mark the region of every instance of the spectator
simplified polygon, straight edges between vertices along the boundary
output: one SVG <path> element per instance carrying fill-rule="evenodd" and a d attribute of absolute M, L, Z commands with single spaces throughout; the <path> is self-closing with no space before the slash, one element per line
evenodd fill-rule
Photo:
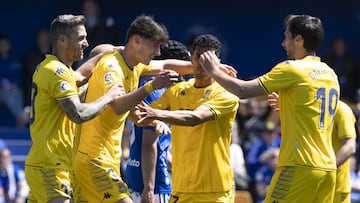
<path fill-rule="evenodd" d="M 358 169 L 356 157 L 354 156 L 353 155 L 350 159 L 350 169 L 351 187 L 352 191 L 351 192 L 351 203 L 360 203 L 360 177 Z"/>
<path fill-rule="evenodd" d="M 235 182 L 235 189 L 238 190 L 246 190 L 248 189 L 249 177 L 248 178 L 245 162 L 243 150 L 239 144 L 239 139 L 238 141 L 239 135 L 239 130 L 236 122 L 234 122 L 232 133 L 230 148 L 230 160 L 233 170 Z"/>
<path fill-rule="evenodd" d="M 0 101 L 7 107 L 14 117 L 16 121 L 16 127 L 21 128 L 27 127 L 28 119 L 28 115 L 24 111 L 22 89 L 22 81 L 23 76 L 21 63 L 15 56 L 11 54 L 11 44 L 10 39 L 6 36 L 2 35 L 0 38 Z"/>
<path fill-rule="evenodd" d="M 96 0 L 84 0 L 83 5 L 83 14 L 86 18 L 86 22 L 85 26 L 87 30 L 87 39 L 89 46 L 84 52 L 84 58 L 88 57 L 89 52 L 97 45 L 104 43 L 116 44 L 120 44 L 120 30 L 116 27 L 114 18 L 109 16 L 102 15 L 99 4 Z"/>
<path fill-rule="evenodd" d="M 334 69 L 334 70 L 338 76 L 339 81 L 341 90 L 341 97 L 346 101 L 354 103 L 355 99 L 356 91 L 359 86 L 358 78 L 360 74 L 358 70 L 359 67 L 352 55 L 351 55 L 347 49 L 347 45 L 345 39 L 341 37 L 336 37 L 338 38 L 333 39 L 330 52 L 321 59 L 327 63 L 330 67 Z"/>
<path fill-rule="evenodd" d="M 258 169 L 255 174 L 255 181 L 256 191 L 258 196 L 258 200 L 259 202 L 263 202 L 265 198 L 266 193 L 271 181 L 272 177 L 275 172 L 276 167 L 279 154 L 279 148 L 273 148 L 266 151 L 261 154 L 260 158 L 265 165 Z"/>
<path fill-rule="evenodd" d="M 10 150 L 6 148 L 1 150 L 0 151 L 0 185 L 2 185 L 4 192 L 4 198 L 6 203 L 24 203 L 29 193 L 29 188 L 26 182 L 24 172 L 22 169 L 12 163 L 11 154 Z"/>
<path fill-rule="evenodd" d="M 280 147 L 280 143 L 281 141 L 278 132 L 274 123 L 269 121 L 265 123 L 261 134 L 261 139 L 260 139 L 256 141 L 251 145 L 250 146 L 246 158 L 248 166 L 249 172 L 250 177 L 254 180 L 255 174 L 258 168 L 264 165 L 260 160 L 260 156 L 266 151 L 272 148 L 276 147 Z"/>
<path fill-rule="evenodd" d="M 7 148 L 7 144 L 6 144 L 5 140 L 1 139 L 0 140 L 0 150 Z"/>
<path fill-rule="evenodd" d="M 273 148 L 277 148 L 280 147 L 280 137 L 274 123 L 269 121 L 263 124 L 261 135 L 261 138 L 250 145 L 249 149 L 246 156 L 247 166 L 247 167 L 251 181 L 250 184 L 250 188 L 249 188 L 252 195 L 253 199 L 258 199 L 256 186 L 255 185 L 256 171 L 257 171 L 267 163 L 260 161 L 260 156 L 265 152 Z"/>
<path fill-rule="evenodd" d="M 48 29 L 43 28 L 39 30 L 36 37 L 36 43 L 34 47 L 24 56 L 23 63 L 24 81 L 23 85 L 24 93 L 24 102 L 25 106 L 29 106 L 30 104 L 32 76 L 39 63 L 45 58 L 45 54 L 47 54 L 51 52 L 51 46 L 50 37 Z"/>
<path fill-rule="evenodd" d="M 265 112 L 260 112 L 260 104 L 257 98 L 251 98 L 247 99 L 240 103 L 240 107 L 239 107 L 236 121 L 237 121 L 240 133 L 240 145 L 242 146 L 246 154 L 249 149 L 250 145 L 260 139 L 263 130 L 264 122 L 267 117 L 271 111 L 268 107 Z"/>

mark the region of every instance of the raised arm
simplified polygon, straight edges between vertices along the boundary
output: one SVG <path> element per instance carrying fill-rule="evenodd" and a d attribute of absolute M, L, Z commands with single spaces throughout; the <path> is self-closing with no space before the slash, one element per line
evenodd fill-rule
<path fill-rule="evenodd" d="M 153 75 L 159 73 L 159 72 L 164 70 L 167 69 L 175 71 L 181 75 L 191 74 L 193 73 L 193 69 L 192 65 L 190 61 L 181 60 L 173 59 L 167 59 L 163 60 L 153 60 L 149 63 L 152 67 L 152 71 L 145 74 L 148 75 Z"/>
<path fill-rule="evenodd" d="M 207 51 L 201 55 L 199 60 L 206 72 L 207 72 L 222 86 L 227 90 L 242 99 L 258 96 L 267 94 L 263 88 L 262 88 L 257 79 L 255 79 L 248 81 L 241 80 L 237 78 L 230 76 L 221 70 L 221 66 L 220 61 L 217 57 L 213 51 Z"/>
<path fill-rule="evenodd" d="M 175 71 L 167 70 L 166 70 L 158 74 L 154 80 L 147 83 L 143 86 L 136 90 L 129 93 L 123 95 L 115 100 L 111 105 L 112 108 L 115 113 L 119 115 L 124 113 L 130 110 L 136 105 L 139 103 L 154 90 L 164 88 L 162 87 L 167 87 L 171 86 L 178 81 L 178 75 Z"/>
<path fill-rule="evenodd" d="M 101 44 L 92 49 L 89 55 L 89 59 L 84 63 L 76 70 L 77 78 L 77 85 L 78 87 L 86 83 L 90 77 L 92 73 L 92 69 L 96 66 L 96 64 L 100 59 L 103 55 L 116 51 L 120 50 L 124 48 L 123 46 L 114 46 L 110 44 Z"/>

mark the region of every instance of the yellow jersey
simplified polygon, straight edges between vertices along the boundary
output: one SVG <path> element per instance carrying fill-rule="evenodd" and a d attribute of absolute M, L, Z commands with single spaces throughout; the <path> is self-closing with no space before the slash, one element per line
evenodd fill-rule
<path fill-rule="evenodd" d="M 125 120 L 128 116 L 128 112 L 117 116 L 109 105 L 102 113 L 93 119 L 84 123 L 81 125 L 80 136 L 78 146 L 78 151 L 87 154 L 91 157 L 98 158 L 118 164 L 120 163 L 121 149 L 121 143 Z M 123 58 L 118 51 L 114 53 L 105 55 L 99 61 L 93 71 L 88 83 L 88 90 L 86 98 L 86 103 L 93 102 L 97 99 L 102 96 L 115 84 L 122 83 L 126 93 L 136 90 L 138 86 L 139 78 L 142 73 L 151 71 L 151 66 L 142 64 L 139 64 L 132 69 L 128 67 Z"/>
<path fill-rule="evenodd" d="M 76 76 L 74 70 L 60 62 L 56 56 L 48 54 L 44 60 L 38 66 L 33 75 L 33 79 L 31 99 L 32 103 L 30 115 L 30 133 L 32 141 L 32 145 L 25 163 L 26 165 L 31 166 L 49 168 L 56 168 L 71 169 L 71 162 L 73 142 L 76 124 L 69 119 L 58 103 L 58 100 L 75 96 L 78 96 L 79 92 L 76 83 Z"/>
<path fill-rule="evenodd" d="M 171 125 L 172 133 L 172 180 L 172 192 L 187 192 L 191 193 L 198 192 L 222 192 L 231 190 L 234 186 L 234 179 L 232 169 L 230 162 L 230 144 L 232 129 L 238 106 L 238 98 L 225 90 L 216 82 L 204 88 L 194 88 L 194 79 L 189 79 L 191 80 L 179 83 L 167 89 L 165 93 L 157 100 L 150 105 L 155 108 L 168 110 L 172 111 L 177 110 L 194 110 L 200 106 L 206 106 L 215 116 L 214 120 L 208 121 L 195 126 L 187 126 Z"/>
<path fill-rule="evenodd" d="M 313 56 L 308 56 L 300 60 L 288 60 L 278 64 L 269 72 L 258 78 L 259 82 L 267 93 L 278 92 L 280 99 L 279 103 L 280 111 L 282 142 L 278 162 L 278 167 L 287 166 L 302 166 L 316 168 L 326 170 L 336 170 L 335 155 L 332 145 L 332 131 L 335 113 L 340 93 L 337 76 L 332 69 L 325 64 L 321 62 L 319 57 Z"/>
<path fill-rule="evenodd" d="M 356 134 L 355 125 L 356 119 L 352 110 L 345 102 L 339 101 L 335 116 L 333 131 L 333 146 L 336 153 L 342 146 L 342 138 L 356 138 Z M 351 192 L 350 175 L 350 160 L 348 159 L 337 169 L 336 186 L 336 192 L 349 193 Z"/>

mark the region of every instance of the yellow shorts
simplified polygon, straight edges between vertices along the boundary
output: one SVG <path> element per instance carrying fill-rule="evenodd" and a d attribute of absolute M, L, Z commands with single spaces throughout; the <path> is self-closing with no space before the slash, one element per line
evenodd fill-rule
<path fill-rule="evenodd" d="M 287 203 L 303 203 L 307 202 L 326 203 L 333 202 L 335 190 L 336 171 L 328 171 L 305 167 L 285 166 L 277 169 L 272 179 L 265 199 L 265 203 L 272 203 L 276 202 Z"/>
<path fill-rule="evenodd" d="M 170 198 L 169 203 L 216 203 L 234 203 L 235 196 L 235 192 L 232 188 L 232 190 L 226 192 L 202 193 L 190 193 L 174 192 L 172 193 Z"/>
<path fill-rule="evenodd" d="M 73 197 L 72 196 L 73 191 L 70 182 L 70 172 L 62 169 L 46 169 L 38 167 L 26 166 L 25 171 L 26 180 L 30 188 L 29 202 L 48 202 L 56 198 L 65 198 L 69 199 Z"/>
<path fill-rule="evenodd" d="M 76 154 L 74 166 L 77 183 L 81 190 L 81 194 L 89 203 L 93 202 L 95 203 L 104 202 L 114 202 L 130 197 L 130 193 L 126 184 L 122 179 L 120 175 L 120 163 L 116 164 L 108 162 L 95 158 L 89 156 L 80 152 Z"/>

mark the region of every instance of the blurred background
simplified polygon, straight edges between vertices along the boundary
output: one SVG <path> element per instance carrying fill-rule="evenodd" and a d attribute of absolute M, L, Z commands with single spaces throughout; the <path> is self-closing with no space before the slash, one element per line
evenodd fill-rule
<path fill-rule="evenodd" d="M 105 17 L 112 17 L 118 30 L 120 43 L 124 42 L 127 27 L 136 16 L 143 13 L 153 15 L 156 20 L 164 24 L 168 29 L 171 38 L 185 43 L 195 35 L 205 33 L 210 33 L 221 39 L 224 46 L 222 58 L 223 62 L 230 64 L 239 70 L 239 77 L 250 78 L 266 72 L 275 64 L 285 58 L 286 54 L 280 45 L 283 39 L 283 18 L 288 14 L 307 14 L 321 17 L 325 30 L 325 41 L 319 55 L 325 54 L 329 49 L 331 40 L 336 37 L 341 36 L 345 38 L 348 43 L 348 49 L 360 58 L 360 1 L 356 0 L 351 1 L 345 0 L 330 1 L 326 0 L 298 1 L 286 0 L 276 1 L 234 1 L 227 0 L 217 1 L 193 0 L 172 1 L 159 0 L 147 1 L 141 0 L 121 1 L 101 0 L 99 4 L 101 15 Z M 35 45 L 36 32 L 42 28 L 48 28 L 51 22 L 57 15 L 66 13 L 83 14 L 83 0 L 34 0 L 30 1 L 20 0 L 12 0 L 0 2 L 0 33 L 8 35 L 13 43 L 13 52 L 20 56 L 24 54 Z"/>

